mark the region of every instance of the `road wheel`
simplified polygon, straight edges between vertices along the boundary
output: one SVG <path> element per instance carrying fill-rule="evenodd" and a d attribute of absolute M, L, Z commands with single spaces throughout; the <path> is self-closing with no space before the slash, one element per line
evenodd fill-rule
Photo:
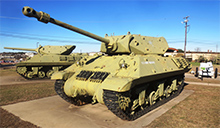
<path fill-rule="evenodd" d="M 48 78 L 52 78 L 51 77 L 54 72 L 53 70 L 49 70 L 49 72 L 48 70 L 46 74 Z"/>
<path fill-rule="evenodd" d="M 18 73 L 23 75 L 27 72 L 27 68 L 25 67 L 17 67 L 16 70 Z"/>
<path fill-rule="evenodd" d="M 26 77 L 29 79 L 33 78 L 34 74 L 33 76 L 33 72 L 29 71 L 26 73 Z"/>
<path fill-rule="evenodd" d="M 43 71 L 39 71 L 38 74 L 38 78 L 42 79 L 43 78 L 45 77 L 45 72 Z"/>
<path fill-rule="evenodd" d="M 150 105 L 152 105 L 156 103 L 155 98 L 155 91 L 152 91 L 149 96 L 149 101 Z"/>

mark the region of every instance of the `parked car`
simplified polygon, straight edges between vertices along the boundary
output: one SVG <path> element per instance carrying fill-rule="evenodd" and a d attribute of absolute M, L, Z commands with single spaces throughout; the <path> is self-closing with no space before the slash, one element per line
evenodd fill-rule
<path fill-rule="evenodd" d="M 200 62 L 200 67 L 198 68 L 197 66 L 196 69 L 195 76 L 200 78 L 205 77 L 217 78 L 218 74 L 218 69 L 217 68 L 214 70 L 212 62 L 208 62 L 206 63 L 202 62 L 201 64 Z"/>

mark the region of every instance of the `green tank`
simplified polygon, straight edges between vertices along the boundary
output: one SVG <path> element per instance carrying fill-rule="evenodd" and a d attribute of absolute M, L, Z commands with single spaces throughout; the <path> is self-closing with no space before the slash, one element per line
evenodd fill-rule
<path fill-rule="evenodd" d="M 50 15 L 43 12 L 37 12 L 29 7 L 23 7 L 23 14 L 30 17 L 35 17 L 40 21 L 45 23 L 49 22 L 92 38 L 102 42 L 100 51 L 104 53 L 104 55 L 100 55 L 84 58 L 62 71 L 54 73 L 51 78 L 52 79 L 56 80 L 55 85 L 55 89 L 58 95 L 68 102 L 77 105 L 82 105 L 88 103 L 101 103 L 107 106 L 108 109 L 121 119 L 126 120 L 134 120 L 178 95 L 184 87 L 184 73 L 190 70 L 191 66 L 187 60 L 181 57 L 165 57 L 164 54 L 168 48 L 168 44 L 164 37 L 151 37 L 128 33 L 127 35 L 115 36 L 109 36 L 101 37 L 91 33 L 59 21 L 50 17 Z"/>
<path fill-rule="evenodd" d="M 75 54 L 71 54 L 71 53 L 75 48 L 77 46 L 73 45 L 57 46 L 52 46 L 46 45 L 48 46 L 39 46 L 39 47 L 35 49 L 20 48 L 6 47 L 3 48 L 7 49 L 19 50 L 30 51 L 36 51 L 38 54 L 34 56 L 26 61 L 21 62 L 17 64 L 16 65 L 16 72 L 25 78 L 30 79 L 36 79 L 41 78 L 39 79 L 46 78 L 50 78 L 52 74 L 56 71 L 62 70 L 73 64 L 75 62 L 80 60 L 83 56 L 84 55 Z"/>

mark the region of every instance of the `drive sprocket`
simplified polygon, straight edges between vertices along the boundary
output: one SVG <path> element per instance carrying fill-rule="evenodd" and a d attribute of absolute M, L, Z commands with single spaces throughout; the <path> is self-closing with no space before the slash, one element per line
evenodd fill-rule
<path fill-rule="evenodd" d="M 134 120 L 138 118 L 161 105 L 167 102 L 180 94 L 184 86 L 184 81 L 183 79 L 181 83 L 178 87 L 178 90 L 174 92 L 168 97 L 158 101 L 153 104 L 149 106 L 145 106 L 145 108 L 141 109 L 138 111 L 132 112 L 130 107 L 133 105 L 130 105 L 125 109 L 121 107 L 120 102 L 118 102 L 121 96 L 126 95 L 127 97 L 129 92 L 117 92 L 108 90 L 104 90 L 103 97 L 104 102 L 108 109 L 115 114 L 115 115 L 124 120 L 130 120 L 128 121 Z"/>

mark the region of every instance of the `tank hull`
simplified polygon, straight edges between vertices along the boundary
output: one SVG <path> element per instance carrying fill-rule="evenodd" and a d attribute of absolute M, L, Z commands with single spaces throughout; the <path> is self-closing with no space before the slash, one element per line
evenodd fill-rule
<path fill-rule="evenodd" d="M 50 78 L 53 73 L 57 71 L 63 70 L 82 58 L 82 56 L 78 55 L 76 56 L 78 57 L 71 55 L 36 55 L 29 60 L 16 64 L 16 69 L 17 73 L 27 79 L 37 79 Z"/>
<path fill-rule="evenodd" d="M 53 74 L 51 78 L 56 80 L 55 86 L 55 90 L 59 96 L 68 102 L 77 105 L 82 105 L 86 103 L 92 102 L 93 104 L 98 102 L 106 105 L 110 111 L 111 111 L 117 116 L 125 120 L 133 120 L 137 118 L 179 94 L 183 88 L 184 82 L 184 73 L 191 69 L 190 64 L 184 58 L 178 57 L 175 58 L 171 57 L 162 57 L 168 48 L 168 43 L 164 37 L 151 37 L 128 33 L 127 35 L 111 36 L 106 35 L 104 38 L 50 17 L 50 15 L 41 11 L 37 12 L 32 8 L 28 7 L 24 7 L 22 11 L 25 16 L 38 18 L 36 20 L 46 23 L 51 23 L 86 36 L 102 42 L 100 51 L 108 55 L 104 56 L 97 56 L 85 58 L 74 64 L 64 70 Z"/>
<path fill-rule="evenodd" d="M 169 97 L 171 94 L 180 90 L 183 83 L 184 77 L 184 73 L 191 69 L 189 64 L 184 58 L 178 57 L 164 57 L 156 55 L 118 55 L 116 56 L 99 56 L 95 57 L 82 61 L 83 65 L 79 65 L 75 64 L 63 71 L 52 74 L 52 79 L 63 80 L 62 90 L 66 97 L 74 99 L 78 102 L 76 98 L 81 97 L 91 97 L 91 102 L 94 103 L 98 102 L 104 104 L 108 107 L 108 97 L 106 100 L 106 92 L 117 93 L 116 97 L 120 94 L 124 94 L 128 93 L 129 97 L 121 96 L 126 99 L 127 99 L 128 103 L 118 105 L 123 109 L 132 108 L 131 113 L 135 113 L 136 109 L 141 107 L 142 105 L 146 106 L 151 104 L 149 98 L 150 96 L 152 102 L 165 97 Z M 131 120 L 130 116 L 133 118 L 135 118 L 129 114 L 128 117 L 121 119 Z M 84 102 L 82 98 L 80 100 L 81 104 Z M 157 98 L 152 98 L 152 95 Z M 150 93 L 154 92 L 154 94 Z M 71 102 L 75 104 L 77 103 Z"/>

